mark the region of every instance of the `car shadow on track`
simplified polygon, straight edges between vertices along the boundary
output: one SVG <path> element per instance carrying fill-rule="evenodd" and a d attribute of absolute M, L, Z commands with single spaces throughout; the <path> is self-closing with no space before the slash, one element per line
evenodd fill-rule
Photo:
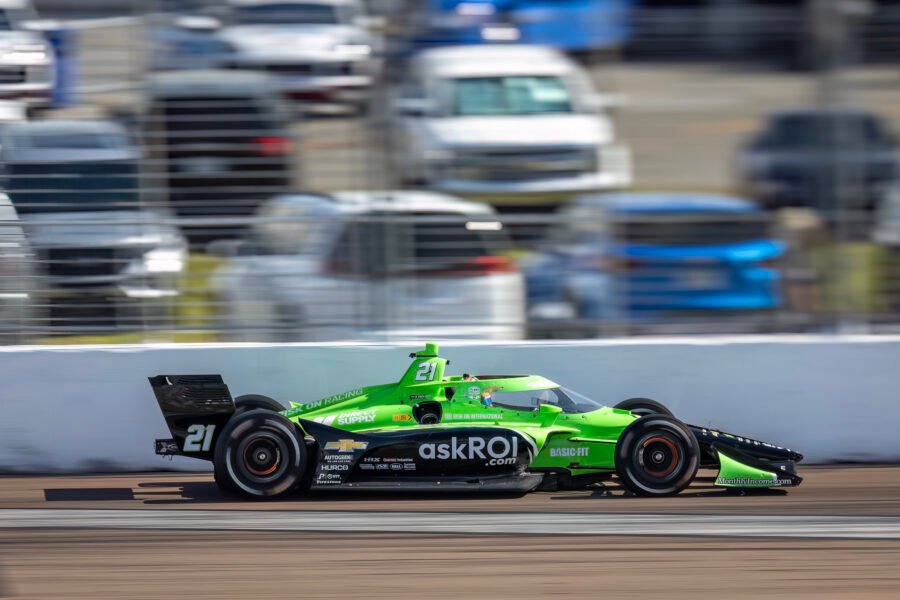
<path fill-rule="evenodd" d="M 349 491 L 324 491 L 318 490 L 307 494 L 296 493 L 273 499 L 263 500 L 267 504 L 328 501 L 345 503 L 382 501 L 395 503 L 399 498 L 406 502 L 447 499 L 462 500 L 483 500 L 487 498 L 507 499 L 520 497 L 526 495 L 521 493 L 475 492 L 432 492 L 418 493 L 406 491 L 367 492 Z M 241 496 L 220 490 L 214 482 L 165 482 L 139 483 L 135 495 L 142 499 L 144 505 L 174 505 L 232 503 L 237 501 L 252 502 Z M 181 497 L 174 497 L 177 493 Z"/>
<path fill-rule="evenodd" d="M 750 489 L 725 488 L 714 485 L 716 477 L 696 477 L 690 487 L 673 497 L 678 498 L 701 498 L 748 496 L 783 496 L 787 494 L 787 490 L 766 488 Z M 638 498 L 639 496 L 628 491 L 614 480 L 601 483 L 581 491 L 589 491 L 589 494 L 573 494 L 552 496 L 553 500 L 585 500 Z"/>

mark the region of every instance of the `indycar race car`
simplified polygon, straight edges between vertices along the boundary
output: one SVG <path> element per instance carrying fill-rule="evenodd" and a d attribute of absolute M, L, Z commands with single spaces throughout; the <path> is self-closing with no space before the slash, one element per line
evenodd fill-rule
<path fill-rule="evenodd" d="M 438 344 L 428 343 L 423 350 L 410 354 L 413 361 L 399 382 L 360 388 L 286 408 L 271 398 L 255 395 L 232 398 L 220 375 L 159 375 L 149 379 L 173 439 L 156 440 L 156 454 L 189 456 L 213 462 L 215 479 L 220 488 L 254 498 L 271 498 L 297 490 L 332 489 L 386 490 L 393 489 L 456 491 L 487 490 L 518 492 L 588 486 L 615 475 L 627 490 L 641 496 L 675 495 L 691 483 L 700 467 L 719 469 L 715 485 L 742 488 L 797 486 L 801 481 L 794 468 L 803 456 L 787 448 L 683 423 L 657 401 L 636 397 L 609 408 L 539 375 L 443 375 L 448 361 L 438 356 Z"/>

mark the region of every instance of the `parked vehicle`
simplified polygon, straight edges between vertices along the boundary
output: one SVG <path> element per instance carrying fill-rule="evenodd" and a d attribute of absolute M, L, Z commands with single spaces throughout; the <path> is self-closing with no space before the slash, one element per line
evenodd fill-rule
<path fill-rule="evenodd" d="M 30 328 L 34 326 L 31 294 L 34 283 L 33 257 L 15 208 L 6 194 L 0 194 L 0 344 L 20 343 L 24 342 Z"/>
<path fill-rule="evenodd" d="M 48 102 L 54 86 L 54 55 L 51 47 L 40 33 L 25 29 L 29 22 L 38 19 L 30 0 L 0 0 L 0 98 L 14 98 L 31 103 L 42 104 Z"/>
<path fill-rule="evenodd" d="M 3 184 L 25 228 L 29 244 L 36 257 L 39 277 L 33 292 L 33 305 L 41 308 L 40 316 L 53 331 L 90 331 L 128 329 L 152 322 L 160 325 L 168 317 L 167 300 L 179 293 L 174 282 L 184 265 L 185 242 L 176 229 L 161 223 L 161 215 L 145 210 L 139 201 L 137 174 L 139 151 L 124 127 L 112 122 L 51 120 L 8 124 L 0 130 L 0 157 Z"/>
<path fill-rule="evenodd" d="M 522 43 L 550 46 L 567 51 L 609 50 L 623 46 L 630 37 L 630 22 L 633 0 L 482 0 L 475 2 L 460 0 L 410 0 L 403 2 L 386 0 L 394 7 L 396 17 L 409 24 L 412 30 L 407 35 L 420 49 L 437 45 L 451 45 L 516 40 Z"/>
<path fill-rule="evenodd" d="M 587 74 L 564 55 L 547 48 L 509 45 L 448 47 L 424 51 L 412 59 L 394 105 L 391 125 L 394 143 L 394 164 L 398 175 L 407 182 L 419 182 L 433 188 L 488 201 L 496 205 L 551 205 L 580 192 L 617 188 L 631 183 L 629 152 L 614 141 L 613 124 L 603 109 L 603 98 L 593 92 Z"/>
<path fill-rule="evenodd" d="M 235 235 L 264 200 L 291 187 L 291 163 L 293 142 L 283 105 L 271 80 L 263 74 L 232 71 L 185 71 L 157 75 L 149 81 L 144 137 L 149 157 L 149 197 L 154 203 L 167 204 L 179 217 L 212 219 L 211 226 L 189 225 L 184 229 L 191 238 L 205 240 Z"/>
<path fill-rule="evenodd" d="M 288 98 L 302 102 L 304 110 L 331 110 L 348 107 L 362 112 L 368 108 L 373 84 L 380 70 L 379 48 L 381 41 L 368 27 L 373 21 L 366 16 L 361 0 L 228 0 L 226 10 L 220 12 L 221 20 L 203 11 L 180 15 L 154 29 L 152 39 L 161 52 L 154 59 L 155 67 L 164 69 L 203 68 L 227 68 L 265 72 L 272 76 L 278 89 Z"/>
<path fill-rule="evenodd" d="M 776 309 L 782 305 L 781 278 L 776 262 L 786 252 L 785 244 L 770 233 L 770 221 L 753 202 L 737 198 L 693 193 L 634 193 L 584 196 L 575 200 L 560 214 L 560 222 L 524 269 L 528 285 L 529 313 L 538 325 L 580 321 L 591 327 L 598 324 L 659 323 L 667 319 L 745 315 Z"/>
<path fill-rule="evenodd" d="M 848 108 L 839 109 L 801 108 L 777 113 L 769 118 L 763 128 L 740 151 L 737 161 L 738 174 L 748 195 L 769 208 L 794 207 L 811 207 L 829 214 L 839 206 L 844 210 L 870 210 L 876 207 L 886 187 L 900 180 L 900 165 L 896 138 L 881 119 L 863 109 Z"/>
<path fill-rule="evenodd" d="M 430 335 L 459 338 L 521 339 L 524 327 L 524 281 L 513 262 L 502 254 L 508 242 L 490 207 L 432 193 L 410 192 L 343 192 L 330 197 L 307 195 L 278 196 L 261 208 L 246 241 L 214 277 L 212 287 L 222 312 L 223 328 L 232 339 L 246 340 L 351 339 L 407 339 Z"/>

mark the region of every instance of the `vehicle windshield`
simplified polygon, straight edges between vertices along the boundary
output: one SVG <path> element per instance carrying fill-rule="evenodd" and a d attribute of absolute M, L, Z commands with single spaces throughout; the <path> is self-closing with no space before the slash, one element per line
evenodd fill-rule
<path fill-rule="evenodd" d="M 873 148 L 888 147 L 892 144 L 891 136 L 880 125 L 876 119 L 868 115 L 842 114 L 831 115 L 812 114 L 808 115 L 790 115 L 779 118 L 776 122 L 769 146 L 780 148 L 816 149 L 835 142 L 837 140 L 855 145 Z"/>
<path fill-rule="evenodd" d="M 54 130 L 48 129 L 40 131 L 28 130 L 17 131 L 11 135 L 12 143 L 15 148 L 34 150 L 95 150 L 129 149 L 129 142 L 127 136 L 122 132 L 113 130 L 79 131 Z"/>
<path fill-rule="evenodd" d="M 328 4 L 308 3 L 273 3 L 271 4 L 258 4 L 240 7 L 235 14 L 235 21 L 242 25 L 288 25 L 305 24 L 322 25 L 339 24 L 336 7 Z"/>
<path fill-rule="evenodd" d="M 614 230 L 623 243 L 646 245 L 696 246 L 730 244 L 769 239 L 773 236 L 769 230 L 770 223 L 763 216 L 751 214 L 740 216 L 705 215 L 699 214 L 691 217 L 681 215 L 659 216 L 659 218 L 630 219 L 618 220 Z"/>
<path fill-rule="evenodd" d="M 9 195 L 19 214 L 78 211 L 104 211 L 134 209 L 138 205 L 137 164 L 133 161 L 80 161 L 45 163 L 39 162 L 7 163 L 7 187 Z"/>
<path fill-rule="evenodd" d="M 578 414 L 592 412 L 605 407 L 603 405 L 572 390 L 560 387 L 554 388 L 516 391 L 497 391 L 490 393 L 493 406 L 512 410 L 537 411 L 542 404 L 557 406 L 566 414 Z"/>
<path fill-rule="evenodd" d="M 505 76 L 460 78 L 449 80 L 451 109 L 452 114 L 459 116 L 502 116 L 573 113 L 573 108 L 569 92 L 563 80 L 556 76 Z"/>

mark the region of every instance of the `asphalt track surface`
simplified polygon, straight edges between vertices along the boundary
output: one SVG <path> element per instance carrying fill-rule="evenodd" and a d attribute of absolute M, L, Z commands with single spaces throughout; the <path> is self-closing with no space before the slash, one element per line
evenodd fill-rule
<path fill-rule="evenodd" d="M 625 597 L 692 598 L 713 594 L 733 597 L 900 598 L 900 468 L 890 467 L 803 468 L 804 484 L 798 489 L 740 495 L 712 488 L 710 479 L 701 479 L 682 495 L 664 500 L 627 497 L 614 482 L 588 491 L 534 493 L 524 496 L 369 494 L 319 494 L 270 502 L 245 502 L 219 493 L 209 475 L 176 473 L 97 476 L 0 477 L 0 597 L 45 598 L 247 598 L 470 598 Z"/>

